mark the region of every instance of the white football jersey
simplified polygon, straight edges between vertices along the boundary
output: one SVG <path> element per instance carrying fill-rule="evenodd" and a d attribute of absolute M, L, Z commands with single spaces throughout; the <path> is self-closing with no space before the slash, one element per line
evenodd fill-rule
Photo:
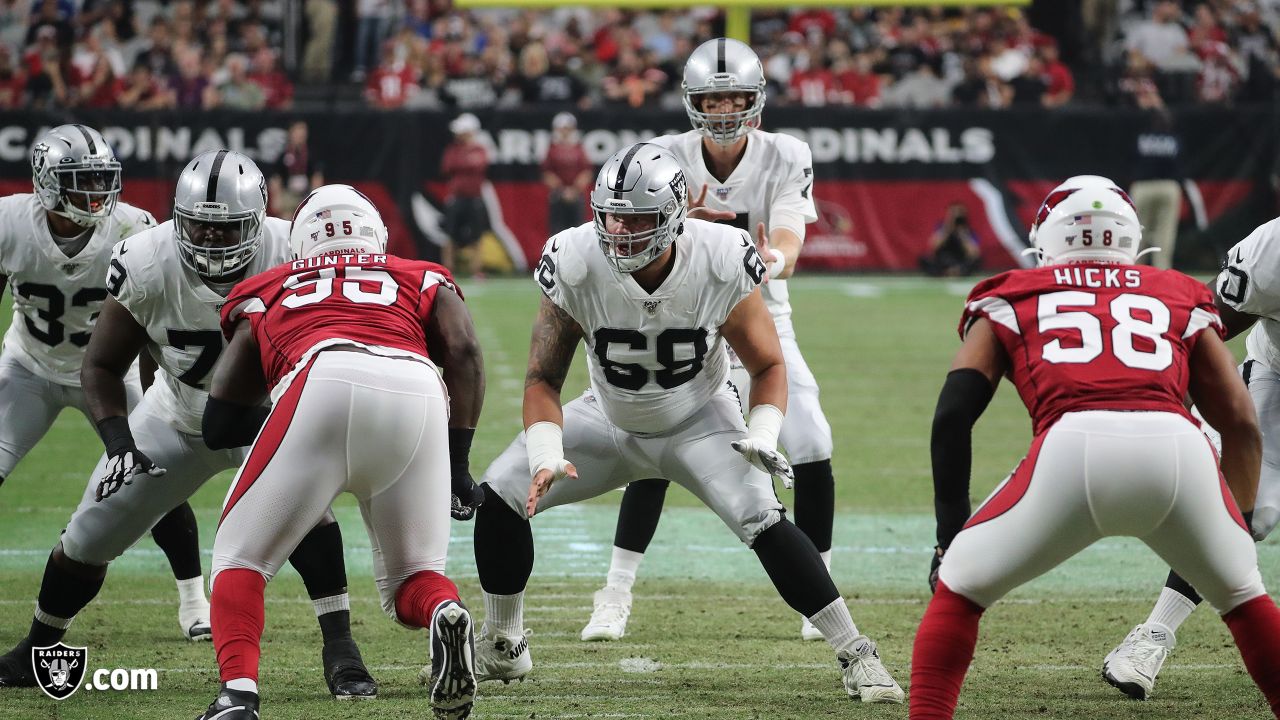
<path fill-rule="evenodd" d="M 226 343 L 222 334 L 219 314 L 225 298 L 209 287 L 181 258 L 172 220 L 115 246 L 108 286 L 115 298 L 146 330 L 149 337 L 148 350 L 160 368 L 152 392 L 158 394 L 158 406 L 165 420 L 184 433 L 199 435 L 211 371 Z M 248 277 L 292 259 L 288 239 L 290 221 L 269 217 L 264 221 L 262 246 L 246 271 Z"/>
<path fill-rule="evenodd" d="M 710 209 L 734 211 L 737 215 L 733 220 L 720 221 L 747 231 L 754 241 L 757 224 L 764 222 L 769 232 L 780 227 L 792 230 L 803 242 L 805 235 L 805 224 L 816 221 L 817 215 L 812 193 L 813 178 L 811 152 L 806 143 L 789 135 L 754 130 L 747 135 L 746 150 L 738 165 L 723 183 L 714 177 L 706 166 L 702 150 L 703 136 L 697 131 L 659 137 L 649 141 L 667 148 L 674 154 L 684 170 L 689 194 L 696 199 L 705 183 L 708 189 L 704 204 Z M 791 311 L 786 280 L 774 279 L 762 285 L 762 294 L 781 332 L 788 328 Z"/>
<path fill-rule="evenodd" d="M 79 386 L 84 353 L 101 305 L 107 294 L 104 284 L 111 248 L 115 243 L 155 224 L 154 218 L 145 211 L 122 202 L 118 203 L 111 217 L 98 224 L 88 242 L 75 256 L 67 257 L 55 242 L 48 226 L 46 212 L 35 194 L 23 193 L 0 198 L 0 270 L 13 294 L 14 317 L 4 339 L 4 352 L 11 355 L 34 374 L 60 385 Z"/>
<path fill-rule="evenodd" d="M 1223 269 L 1215 283 L 1216 295 L 1228 306 L 1240 312 L 1260 317 L 1245 341 L 1248 355 L 1280 372 L 1280 217 L 1260 226 L 1230 250 Z"/>
<path fill-rule="evenodd" d="M 613 269 L 601 251 L 592 222 L 562 232 L 549 239 L 533 277 L 548 298 L 577 321 L 584 331 L 591 386 L 607 418 L 620 429 L 645 436 L 670 432 L 707 403 L 728 381 L 728 359 L 719 329 L 735 306 L 759 284 L 765 267 L 750 238 L 740 229 L 689 219 L 675 242 L 675 262 L 670 274 L 653 294 L 646 293 L 632 278 Z"/>

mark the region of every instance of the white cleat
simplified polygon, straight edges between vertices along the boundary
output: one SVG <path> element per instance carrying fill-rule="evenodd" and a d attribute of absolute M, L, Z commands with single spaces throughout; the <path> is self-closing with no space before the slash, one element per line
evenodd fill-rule
<path fill-rule="evenodd" d="M 807 617 L 802 617 L 801 639 L 805 641 L 822 641 L 826 639 L 819 629 L 817 629 Z"/>
<path fill-rule="evenodd" d="M 632 600 L 631 592 L 607 586 L 594 594 L 594 608 L 591 618 L 582 631 L 580 637 L 582 641 L 613 641 L 621 639 L 624 635 L 631 610 Z"/>
<path fill-rule="evenodd" d="M 850 697 L 858 698 L 865 703 L 904 703 L 905 693 L 883 666 L 878 656 L 875 643 L 865 636 L 860 636 L 854 640 L 852 651 L 840 651 L 837 656 L 843 670 L 843 684 Z"/>
<path fill-rule="evenodd" d="M 1120 645 L 1113 649 L 1104 660 L 1102 675 L 1106 681 L 1132 699 L 1144 700 L 1150 697 L 1156 678 L 1169 654 L 1175 648 L 1175 636 L 1173 631 L 1158 623 L 1147 623 L 1135 627 Z"/>
<path fill-rule="evenodd" d="M 210 609 L 208 603 L 204 600 L 202 607 L 190 606 L 180 606 L 178 621 L 184 638 L 195 642 L 212 640 L 212 633 L 210 619 Z"/>
<path fill-rule="evenodd" d="M 486 627 L 482 631 L 482 636 L 475 639 L 475 677 L 478 682 L 494 680 L 500 680 L 505 684 L 513 680 L 522 680 L 532 669 L 532 662 L 527 639 L 529 631 L 519 636 L 504 636 L 491 633 Z"/>

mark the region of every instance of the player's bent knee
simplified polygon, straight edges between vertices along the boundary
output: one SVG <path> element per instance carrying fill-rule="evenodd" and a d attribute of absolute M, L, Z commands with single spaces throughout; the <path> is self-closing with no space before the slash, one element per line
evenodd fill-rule
<path fill-rule="evenodd" d="M 217 577 L 221 572 L 229 570 L 247 570 L 256 572 L 262 576 L 266 582 L 270 582 L 273 578 L 275 572 L 268 572 L 262 568 L 256 567 L 246 562 L 226 557 L 215 556 L 210 572 L 209 586 L 211 590 L 214 586 L 214 583 Z"/>
<path fill-rule="evenodd" d="M 1260 541 L 1268 537 L 1280 521 L 1280 507 L 1257 505 L 1253 511 L 1251 533 L 1255 540 Z"/>
<path fill-rule="evenodd" d="M 737 529 L 739 537 L 749 548 L 753 546 L 757 538 L 763 533 L 782 520 L 781 510 L 772 508 L 742 522 Z"/>
<path fill-rule="evenodd" d="M 1219 615 L 1225 615 L 1239 606 L 1267 593 L 1259 571 L 1255 565 L 1243 579 L 1235 583 L 1224 582 L 1221 587 L 1196 587 L 1201 595 L 1212 605 Z"/>

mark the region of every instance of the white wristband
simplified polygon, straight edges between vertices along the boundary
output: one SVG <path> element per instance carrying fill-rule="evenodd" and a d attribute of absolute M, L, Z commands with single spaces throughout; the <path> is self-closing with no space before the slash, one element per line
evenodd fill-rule
<path fill-rule="evenodd" d="M 529 466 L 530 476 L 536 475 L 540 469 L 550 469 L 554 470 L 557 464 L 564 459 L 563 443 L 562 439 L 563 431 L 561 426 L 553 422 L 547 421 L 542 421 L 534 424 L 526 430 L 526 444 Z"/>
<path fill-rule="evenodd" d="M 771 260 L 769 261 L 768 276 L 771 279 L 777 278 L 786 267 L 786 259 L 782 251 L 776 248 L 770 248 L 769 253 Z"/>
<path fill-rule="evenodd" d="M 776 450 L 779 435 L 784 417 L 783 412 L 775 406 L 768 404 L 762 404 L 751 407 L 748 423 L 748 438 L 757 449 Z"/>

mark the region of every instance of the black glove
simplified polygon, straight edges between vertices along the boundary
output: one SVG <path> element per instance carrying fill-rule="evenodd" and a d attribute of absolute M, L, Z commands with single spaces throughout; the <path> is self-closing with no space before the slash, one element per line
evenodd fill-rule
<path fill-rule="evenodd" d="M 106 446 L 108 458 L 106 465 L 106 472 L 100 480 L 95 491 L 95 500 L 100 502 L 120 490 L 123 486 L 131 484 L 136 474 L 143 473 L 156 477 L 164 475 L 166 471 L 158 466 L 136 447 L 126 418 L 117 416 L 104 419 L 98 423 L 98 430 Z"/>
<path fill-rule="evenodd" d="M 469 470 L 469 453 L 475 430 L 470 428 L 449 428 L 449 440 L 451 475 L 451 515 L 455 520 L 467 521 L 473 518 L 477 509 L 484 502 L 484 492 L 474 481 Z"/>
<path fill-rule="evenodd" d="M 945 550 L 939 547 L 935 547 L 935 551 L 932 556 L 930 564 L 930 569 L 928 577 L 928 583 L 931 593 L 936 593 L 937 585 L 939 581 L 939 573 L 940 567 Z"/>

